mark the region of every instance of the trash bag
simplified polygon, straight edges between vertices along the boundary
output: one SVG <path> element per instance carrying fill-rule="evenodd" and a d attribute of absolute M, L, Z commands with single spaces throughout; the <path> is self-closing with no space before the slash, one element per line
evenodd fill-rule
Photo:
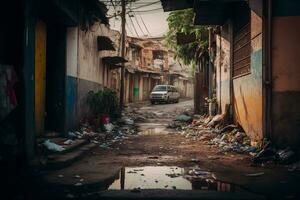
<path fill-rule="evenodd" d="M 283 150 L 279 150 L 277 153 L 278 155 L 278 159 L 279 163 L 284 164 L 288 164 L 294 161 L 295 154 L 296 153 L 289 148 L 287 148 Z"/>
<path fill-rule="evenodd" d="M 253 163 L 260 163 L 268 161 L 272 161 L 273 159 L 273 161 L 277 159 L 277 153 L 275 149 L 271 148 L 266 148 L 264 149 L 263 149 L 258 153 L 257 154 L 252 160 Z"/>
<path fill-rule="evenodd" d="M 46 146 L 48 150 L 53 151 L 60 152 L 65 150 L 65 148 L 50 141 L 51 140 L 47 140 L 43 143 L 44 145 L 45 146 Z"/>

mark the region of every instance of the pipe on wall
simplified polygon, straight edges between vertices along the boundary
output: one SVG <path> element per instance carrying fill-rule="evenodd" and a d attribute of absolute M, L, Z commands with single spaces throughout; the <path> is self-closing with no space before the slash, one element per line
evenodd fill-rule
<path fill-rule="evenodd" d="M 263 114 L 264 116 L 264 126 L 263 130 L 264 134 L 264 137 L 271 139 L 272 125 L 272 0 L 266 0 L 264 3 L 264 11 L 265 13 L 263 23 L 264 23 L 263 28 L 264 43 L 263 43 L 265 47 L 264 50 L 264 62 L 265 64 L 263 69 L 264 79 L 263 85 L 264 93 L 264 100 L 263 98 L 264 110 Z"/>

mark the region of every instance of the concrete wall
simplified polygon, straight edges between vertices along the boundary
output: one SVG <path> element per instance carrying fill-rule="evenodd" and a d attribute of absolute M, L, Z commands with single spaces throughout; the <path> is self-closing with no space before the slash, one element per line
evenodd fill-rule
<path fill-rule="evenodd" d="M 81 120 L 90 116 L 89 108 L 86 101 L 87 93 L 92 90 L 95 91 L 101 90 L 104 86 L 111 87 L 111 71 L 102 62 L 102 57 L 107 56 L 113 56 L 119 52 L 102 51 L 98 52 L 97 47 L 97 36 L 109 36 L 114 42 L 118 48 L 119 42 L 119 34 L 115 31 L 113 31 L 103 25 L 97 24 L 93 27 L 93 31 L 84 32 L 76 28 L 67 28 L 67 66 L 66 89 L 66 115 L 67 129 L 72 129 L 76 128 Z"/>
<path fill-rule="evenodd" d="M 300 108 L 299 104 L 300 100 L 300 81 L 299 77 L 300 71 L 300 53 L 299 49 L 300 39 L 299 35 L 300 29 L 300 6 L 298 1 L 280 1 L 278 0 L 274 2 L 274 15 L 272 23 L 272 71 L 273 75 L 272 112 L 272 131 L 271 138 L 277 145 L 288 145 L 296 147 L 299 147 L 300 137 Z"/>
<path fill-rule="evenodd" d="M 244 129 L 251 139 L 251 141 L 258 141 L 263 138 L 262 103 L 263 102 L 262 95 L 262 19 L 255 13 L 251 10 L 251 73 L 234 79 L 233 81 L 234 103 L 234 115 L 235 119 Z"/>
<path fill-rule="evenodd" d="M 216 91 L 216 95 L 219 108 L 219 113 L 224 113 L 226 104 L 230 104 L 230 41 L 229 22 L 222 26 L 222 27 L 220 35 L 216 35 L 216 57 L 215 61 L 216 71 L 216 84 L 217 82 Z"/>

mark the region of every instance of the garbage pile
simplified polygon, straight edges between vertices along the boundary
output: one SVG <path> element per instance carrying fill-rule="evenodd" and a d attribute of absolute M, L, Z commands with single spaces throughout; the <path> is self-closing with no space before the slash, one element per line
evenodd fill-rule
<path fill-rule="evenodd" d="M 67 149 L 71 145 L 75 143 L 79 140 L 87 140 L 93 143 L 98 144 L 100 148 L 109 148 L 109 146 L 115 142 L 123 140 L 128 138 L 129 136 L 137 134 L 137 130 L 136 129 L 134 120 L 124 115 L 115 122 L 111 123 L 109 120 L 105 121 L 108 123 L 103 124 L 101 129 L 96 130 L 90 124 L 86 122 L 81 124 L 80 130 L 74 131 L 70 131 L 64 139 L 60 137 L 43 139 L 40 142 L 39 147 L 46 149 L 47 153 L 56 152 L 61 152 Z"/>
<path fill-rule="evenodd" d="M 247 153 L 254 154 L 258 149 L 250 145 L 250 140 L 244 131 L 239 127 L 235 125 L 229 125 L 225 126 L 224 121 L 225 115 L 217 115 L 214 117 L 209 117 L 197 115 L 192 116 L 186 114 L 182 114 L 177 116 L 173 122 L 169 124 L 168 128 L 174 128 L 181 131 L 181 134 L 186 136 L 188 138 L 192 138 L 192 140 L 197 140 L 204 141 L 208 144 L 220 148 L 220 152 L 228 152 Z"/>
<path fill-rule="evenodd" d="M 289 148 L 281 149 L 277 149 L 272 146 L 270 142 L 263 142 L 266 144 L 259 147 L 251 146 L 251 142 L 250 139 L 242 129 L 241 127 L 233 124 L 227 125 L 226 124 L 224 119 L 226 115 L 217 115 L 214 117 L 209 117 L 198 115 L 193 115 L 181 114 L 176 117 L 173 122 L 169 124 L 169 128 L 177 129 L 183 135 L 187 138 L 194 140 L 202 141 L 209 145 L 219 148 L 221 153 L 231 152 L 242 153 L 246 153 L 252 155 L 252 162 L 255 164 L 260 164 L 270 162 L 290 165 L 289 168 L 290 171 L 300 170 L 300 161 L 296 162 L 299 157 L 297 153 L 293 149 Z"/>

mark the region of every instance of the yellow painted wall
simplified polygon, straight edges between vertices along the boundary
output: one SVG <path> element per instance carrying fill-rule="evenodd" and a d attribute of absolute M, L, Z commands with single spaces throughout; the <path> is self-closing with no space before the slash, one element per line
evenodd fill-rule
<path fill-rule="evenodd" d="M 263 137 L 263 123 L 262 114 L 263 110 L 262 85 L 262 19 L 256 14 L 252 10 L 251 15 L 251 73 L 241 77 L 236 78 L 233 80 L 234 98 L 234 115 L 235 119 L 243 128 L 247 134 L 251 139 L 251 141 L 256 142 L 260 141 Z"/>
<path fill-rule="evenodd" d="M 35 121 L 36 133 L 39 135 L 43 134 L 44 130 L 45 105 L 45 100 L 46 78 L 46 38 L 47 34 L 46 29 L 46 25 L 43 21 L 38 21 L 36 25 L 35 42 Z"/>

